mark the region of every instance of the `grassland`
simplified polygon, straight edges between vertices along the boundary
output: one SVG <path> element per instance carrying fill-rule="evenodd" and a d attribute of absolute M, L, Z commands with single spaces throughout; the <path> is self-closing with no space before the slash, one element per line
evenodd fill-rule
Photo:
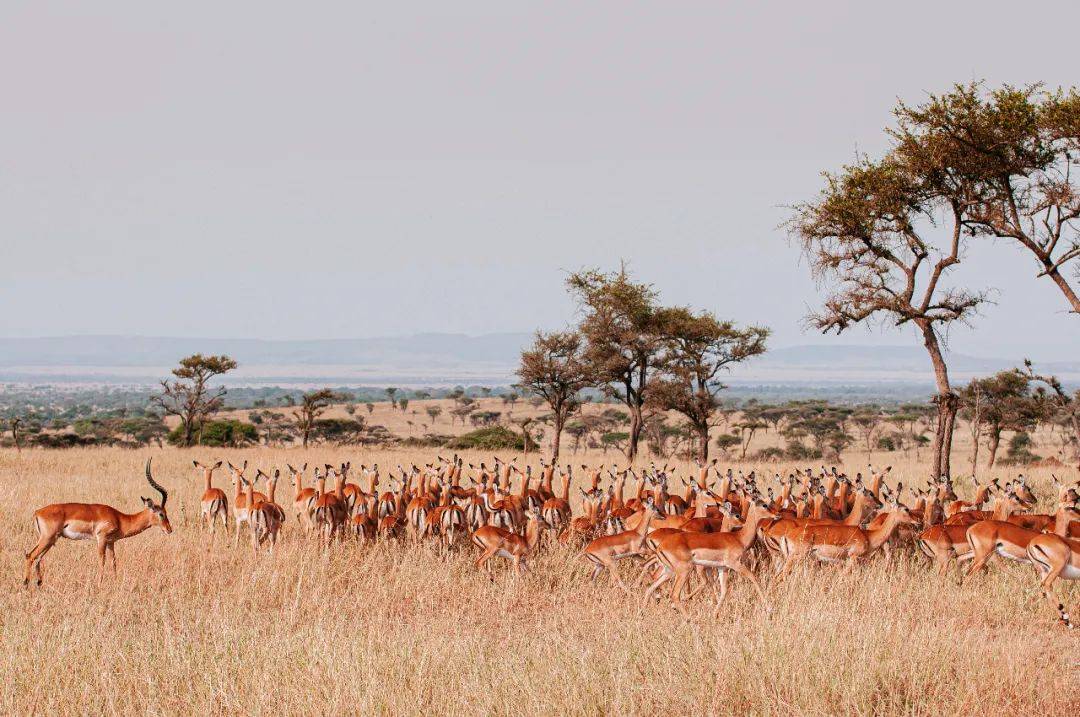
<path fill-rule="evenodd" d="M 145 488 L 140 472 L 147 453 L 108 449 L 0 451 L 0 554 L 9 589 L 0 593 L 0 714 L 636 714 L 1075 714 L 1080 704 L 1080 638 L 1060 628 L 1039 598 L 1031 568 L 994 562 L 988 573 L 962 584 L 932 575 L 917 555 L 881 557 L 850 572 L 808 567 L 770 591 L 771 615 L 747 585 L 735 579 L 733 593 L 718 616 L 709 600 L 694 601 L 689 622 L 665 604 L 642 607 L 640 591 L 628 595 L 604 580 L 592 585 L 575 550 L 557 546 L 543 549 L 529 574 L 516 578 L 499 565 L 493 583 L 473 569 L 474 547 L 444 555 L 429 545 L 345 545 L 324 553 L 298 536 L 294 519 L 277 554 L 254 557 L 244 542 L 238 550 L 220 538 L 213 547 L 196 523 L 201 486 L 190 460 L 221 457 L 262 466 L 345 460 L 390 465 L 430 459 L 427 453 L 397 451 L 361 452 L 322 447 L 310 449 L 155 450 L 155 475 L 172 490 L 168 508 L 176 531 L 168 537 L 156 529 L 118 544 L 120 572 L 100 580 L 93 545 L 63 541 L 46 556 L 44 588 L 22 590 L 23 553 L 36 541 L 29 517 L 34 508 L 53 501 L 102 501 L 135 512 Z M 924 466 L 904 460 L 892 472 L 905 480 L 922 479 Z M 1041 496 L 1049 497 L 1047 470 L 1032 474 Z M 1072 584 L 1063 591 L 1076 613 L 1078 589 Z M 600 454 L 574 458 L 599 463 Z"/>

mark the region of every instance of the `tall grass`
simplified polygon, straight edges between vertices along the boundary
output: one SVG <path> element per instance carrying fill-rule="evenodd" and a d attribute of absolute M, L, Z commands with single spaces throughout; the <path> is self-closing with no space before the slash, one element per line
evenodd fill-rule
<path fill-rule="evenodd" d="M 518 577 L 497 564 L 493 582 L 472 567 L 478 552 L 470 544 L 446 554 L 431 545 L 344 545 L 324 553 L 298 536 L 293 518 L 277 554 L 254 557 L 246 540 L 236 550 L 221 534 L 213 547 L 196 523 L 201 485 L 189 461 L 212 457 L 208 451 L 168 450 L 157 455 L 155 475 L 172 490 L 168 507 L 176 532 L 168 537 L 156 529 L 118 544 L 119 574 L 99 581 L 94 546 L 62 540 L 46 557 L 44 588 L 22 590 L 23 553 L 36 541 L 29 518 L 33 508 L 58 500 L 95 500 L 133 511 L 147 490 L 141 480 L 142 454 L 106 449 L 0 452 L 0 543 L 9 589 L 0 593 L 0 714 L 409 714 L 413 713 L 480 714 L 1073 714 L 1080 705 L 1078 638 L 1060 628 L 1039 598 L 1033 571 L 1027 566 L 992 564 L 990 571 L 963 584 L 931 574 L 919 557 L 901 553 L 848 571 L 808 566 L 769 591 L 771 613 L 738 577 L 719 616 L 706 593 L 691 603 L 688 622 L 665 603 L 643 606 L 641 589 L 627 595 L 604 578 L 593 585 L 576 550 L 556 545 L 544 548 L 527 574 Z M 263 465 L 344 459 L 344 452 L 257 450 L 220 455 Z M 363 457 L 386 465 L 419 460 L 427 455 L 384 452 Z M 1064 591 L 1075 605 L 1076 587 Z M 920 466 L 894 468 L 914 474 Z M 292 492 L 283 484 L 280 503 Z"/>

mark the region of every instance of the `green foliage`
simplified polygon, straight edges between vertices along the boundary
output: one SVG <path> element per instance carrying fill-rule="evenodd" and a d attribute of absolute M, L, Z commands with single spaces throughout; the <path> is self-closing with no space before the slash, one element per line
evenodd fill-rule
<path fill-rule="evenodd" d="M 1008 453 L 1006 459 L 1001 462 L 1005 464 L 1026 465 L 1041 460 L 1041 456 L 1033 453 L 1031 449 L 1035 444 L 1029 434 L 1021 431 L 1014 434 L 1010 440 L 1008 446 Z"/>
<path fill-rule="evenodd" d="M 195 438 L 198 445 L 218 447 L 229 447 L 247 445 L 258 441 L 258 432 L 254 425 L 231 419 L 204 422 L 195 432 Z M 184 437 L 182 426 L 178 426 L 168 433 L 167 441 L 175 446 L 182 444 Z"/>
<path fill-rule="evenodd" d="M 314 420 L 312 434 L 318 439 L 339 444 L 352 444 L 361 440 L 365 426 L 363 419 L 347 418 L 327 418 Z"/>
<path fill-rule="evenodd" d="M 741 445 L 741 439 L 739 436 L 732 434 L 719 434 L 714 441 L 714 444 L 722 451 L 726 453 L 728 449 Z"/>
<path fill-rule="evenodd" d="M 449 449 L 462 450 L 472 449 L 479 450 L 524 450 L 524 439 L 522 435 L 514 432 L 504 426 L 492 426 L 478 429 L 455 438 L 446 445 Z"/>

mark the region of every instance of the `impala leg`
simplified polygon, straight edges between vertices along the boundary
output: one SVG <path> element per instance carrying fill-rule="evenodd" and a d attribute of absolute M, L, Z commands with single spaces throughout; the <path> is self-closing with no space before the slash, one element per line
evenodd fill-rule
<path fill-rule="evenodd" d="M 111 561 L 114 578 L 117 574 L 117 562 L 115 550 L 115 543 L 110 542 L 106 545 Z"/>
<path fill-rule="evenodd" d="M 660 566 L 660 576 L 650 585 L 646 591 L 643 602 L 644 606 L 648 604 L 650 599 L 658 588 L 659 588 L 670 579 L 672 575 L 665 566 Z"/>
<path fill-rule="evenodd" d="M 690 592 L 687 599 L 689 600 L 694 598 L 699 593 L 707 587 L 712 586 L 715 594 L 717 587 L 715 581 L 708 569 L 702 566 L 695 566 L 695 571 L 701 578 L 702 582 L 700 586 Z"/>
<path fill-rule="evenodd" d="M 790 574 L 793 569 L 797 559 L 796 553 L 790 553 L 778 572 L 773 582 L 774 586 L 779 585 Z"/>
<path fill-rule="evenodd" d="M 952 548 L 950 547 L 948 552 L 935 551 L 934 559 L 937 564 L 939 574 L 944 578 L 947 574 L 948 568 L 952 558 L 954 558 L 955 554 Z M 959 569 L 959 561 L 957 561 L 957 566 Z"/>
<path fill-rule="evenodd" d="M 994 544 L 987 548 L 980 544 L 973 547 L 973 559 L 971 564 L 963 577 L 969 577 L 976 572 L 985 568 L 989 560 L 994 555 Z"/>
<path fill-rule="evenodd" d="M 103 535 L 99 535 L 96 537 L 97 545 L 97 549 L 100 561 L 99 574 L 99 584 L 103 577 L 105 570 L 107 547 L 107 543 Z"/>
<path fill-rule="evenodd" d="M 641 584 L 643 580 L 647 577 L 651 579 L 655 574 L 655 570 L 659 564 L 655 556 L 652 556 L 645 561 L 638 576 L 635 581 L 635 584 Z"/>
<path fill-rule="evenodd" d="M 58 535 L 50 537 L 41 536 L 38 542 L 31 551 L 26 554 L 26 566 L 24 578 L 24 587 L 29 585 L 32 569 L 36 574 L 36 582 L 39 587 L 43 581 L 41 562 L 44 555 L 56 542 Z"/>
<path fill-rule="evenodd" d="M 496 551 L 491 549 L 485 549 L 485 550 L 479 559 L 475 563 L 475 567 L 478 568 L 484 567 L 489 576 L 491 576 L 490 564 L 488 562 L 490 558 L 494 555 Z"/>
<path fill-rule="evenodd" d="M 613 558 L 607 566 L 607 569 L 612 579 L 622 590 L 629 592 L 629 588 L 620 575 L 618 569 L 618 561 Z"/>
<path fill-rule="evenodd" d="M 727 597 L 728 589 L 729 571 L 725 569 L 719 569 L 719 590 L 717 597 L 715 616 L 719 616 L 722 605 Z"/>
<path fill-rule="evenodd" d="M 771 612 L 769 601 L 763 588 L 756 575 L 747 567 L 740 563 L 738 563 L 731 568 L 736 573 L 745 578 L 751 583 L 769 612 Z"/>
<path fill-rule="evenodd" d="M 677 574 L 674 583 L 671 596 L 672 604 L 685 618 L 689 619 L 689 614 L 683 604 L 681 598 L 685 585 L 688 580 L 691 572 L 688 570 Z"/>

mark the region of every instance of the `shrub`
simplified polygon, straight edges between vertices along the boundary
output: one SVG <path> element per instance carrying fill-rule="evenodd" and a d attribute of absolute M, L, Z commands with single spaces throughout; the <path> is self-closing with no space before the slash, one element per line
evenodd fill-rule
<path fill-rule="evenodd" d="M 196 439 L 200 445 L 217 447 L 236 446 L 257 442 L 258 438 L 257 428 L 253 425 L 236 420 L 219 420 L 205 422 L 196 432 Z M 177 445 L 183 442 L 183 428 L 179 426 L 170 431 L 168 438 L 169 443 Z"/>
<path fill-rule="evenodd" d="M 462 435 L 455 438 L 446 445 L 447 448 L 458 450 L 474 449 L 481 450 L 524 450 L 524 441 L 522 435 L 514 432 L 504 426 L 494 426 L 479 429 Z M 535 445 L 530 441 L 531 446 Z"/>
<path fill-rule="evenodd" d="M 780 461 L 785 458 L 785 452 L 783 448 L 773 446 L 765 448 L 758 451 L 754 454 L 754 458 L 758 460 L 774 462 Z"/>

